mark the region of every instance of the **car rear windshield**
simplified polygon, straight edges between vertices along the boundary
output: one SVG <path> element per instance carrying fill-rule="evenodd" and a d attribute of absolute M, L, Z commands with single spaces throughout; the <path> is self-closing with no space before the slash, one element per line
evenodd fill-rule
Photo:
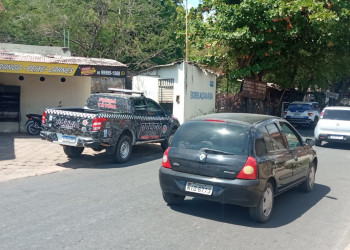
<path fill-rule="evenodd" d="M 323 115 L 323 119 L 338 120 L 343 120 L 350 121 L 350 110 L 325 110 Z"/>
<path fill-rule="evenodd" d="M 218 153 L 225 153 L 237 155 L 248 155 L 248 134 L 249 128 L 238 124 L 214 122 L 198 121 L 192 121 L 183 124 L 176 133 L 171 145 L 171 147 L 176 147 L 185 149 L 200 150 L 206 149 L 215 151 Z"/>
<path fill-rule="evenodd" d="M 92 94 L 88 99 L 86 103 L 86 107 L 90 109 L 101 110 L 116 112 L 121 113 L 127 113 L 131 112 L 130 104 L 128 99 L 116 96 L 105 94 L 107 95 L 101 94 Z"/>
<path fill-rule="evenodd" d="M 303 112 L 311 109 L 312 108 L 310 104 L 291 104 L 288 106 L 288 110 L 292 112 L 298 111 L 302 111 Z"/>

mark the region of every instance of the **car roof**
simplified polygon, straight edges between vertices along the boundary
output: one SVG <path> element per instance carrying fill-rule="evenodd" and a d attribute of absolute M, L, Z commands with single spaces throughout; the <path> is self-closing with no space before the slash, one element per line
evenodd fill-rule
<path fill-rule="evenodd" d="M 318 104 L 318 102 L 309 102 L 296 101 L 294 102 L 290 103 L 292 104 Z"/>
<path fill-rule="evenodd" d="M 350 110 L 350 107 L 346 106 L 332 106 L 328 107 L 325 107 L 324 110 Z"/>
<path fill-rule="evenodd" d="M 270 119 L 280 119 L 282 118 L 273 116 L 257 114 L 245 113 L 215 113 L 213 114 L 205 115 L 194 118 L 190 121 L 195 121 L 216 120 L 222 120 L 228 122 L 245 124 L 246 125 L 251 125 L 269 120 Z"/>
<path fill-rule="evenodd" d="M 146 98 L 145 96 L 135 95 L 128 94 L 116 93 L 93 93 L 90 95 L 101 96 L 116 97 L 128 99 L 143 98 L 145 99 Z"/>

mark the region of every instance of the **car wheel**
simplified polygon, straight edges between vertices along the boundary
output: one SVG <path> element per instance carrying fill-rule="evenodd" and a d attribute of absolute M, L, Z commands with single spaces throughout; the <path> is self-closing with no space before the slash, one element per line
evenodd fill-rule
<path fill-rule="evenodd" d="M 132 151 L 132 145 L 130 137 L 126 135 L 123 135 L 119 140 L 117 144 L 113 158 L 113 160 L 117 163 L 124 163 L 128 161 L 131 155 Z"/>
<path fill-rule="evenodd" d="M 301 187 L 302 191 L 307 192 L 311 192 L 313 190 L 315 179 L 315 175 L 316 169 L 314 163 L 312 163 L 309 169 L 309 172 L 307 178 L 301 185 Z"/>
<path fill-rule="evenodd" d="M 274 198 L 274 193 L 272 183 L 268 182 L 265 187 L 262 198 L 261 199 L 257 207 L 253 207 L 249 208 L 249 212 L 252 219 L 257 222 L 262 223 L 264 223 L 268 221 L 271 217 L 273 208 Z"/>
<path fill-rule="evenodd" d="M 316 116 L 314 120 L 311 124 L 311 128 L 313 129 L 317 126 L 318 120 L 318 119 Z"/>
<path fill-rule="evenodd" d="M 316 139 L 315 141 L 315 145 L 320 147 L 322 144 L 322 140 L 320 140 Z"/>
<path fill-rule="evenodd" d="M 179 195 L 174 194 L 170 193 L 163 192 L 163 198 L 165 202 L 169 205 L 178 205 L 182 203 L 185 198 L 185 196 Z"/>
<path fill-rule="evenodd" d="M 168 138 L 166 139 L 161 142 L 161 146 L 164 152 L 169 146 L 170 146 L 175 134 L 176 130 L 172 130 Z"/>
<path fill-rule="evenodd" d="M 84 150 L 84 147 L 65 146 L 63 146 L 64 153 L 70 158 L 75 158 L 80 156 Z"/>

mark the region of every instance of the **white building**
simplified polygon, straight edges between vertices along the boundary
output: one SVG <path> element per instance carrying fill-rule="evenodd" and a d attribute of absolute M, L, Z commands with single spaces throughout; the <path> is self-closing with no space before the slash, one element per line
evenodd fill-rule
<path fill-rule="evenodd" d="M 9 44 L 0 44 L 0 132 L 21 132 L 25 131 L 24 125 L 27 119 L 25 115 L 31 113 L 38 114 L 42 114 L 46 107 L 58 106 L 60 102 L 62 106 L 84 106 L 86 100 L 90 95 L 91 91 L 97 92 L 112 87 L 125 86 L 125 79 L 127 72 L 127 66 L 117 61 L 108 59 L 96 58 L 74 57 L 70 56 L 69 48 L 63 48 L 47 46 L 36 46 Z M 108 82 L 112 79 L 120 80 L 122 84 L 117 81 Z M 120 85 L 113 85 L 114 82 Z"/>
<path fill-rule="evenodd" d="M 215 112 L 216 76 L 213 72 L 203 69 L 199 66 L 193 63 L 177 62 L 172 64 L 156 66 L 144 71 L 133 77 L 133 90 L 144 91 L 146 96 L 160 103 L 165 110 L 170 110 L 175 117 L 179 119 L 180 123 L 184 122 L 198 116 Z"/>

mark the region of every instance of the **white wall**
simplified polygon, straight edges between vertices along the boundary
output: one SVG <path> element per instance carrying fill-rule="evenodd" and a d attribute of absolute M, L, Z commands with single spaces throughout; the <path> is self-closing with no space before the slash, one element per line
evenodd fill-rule
<path fill-rule="evenodd" d="M 87 98 L 89 97 L 91 89 L 91 77 L 83 77 L 77 76 L 65 77 L 66 80 L 63 84 L 60 80 L 62 76 L 45 76 L 45 81 L 41 82 L 39 79 L 42 75 L 23 75 L 25 80 L 19 81 L 19 74 L 7 73 L 0 73 L 0 84 L 5 85 L 21 86 L 20 106 L 21 122 L 20 124 L 21 132 L 25 131 L 24 125 L 27 119 L 25 115 L 29 113 L 33 113 L 42 114 L 46 107 L 58 105 L 61 100 L 63 106 L 84 106 Z M 14 122 L 0 122 L 0 132 L 18 132 L 18 123 Z"/>
<path fill-rule="evenodd" d="M 185 105 L 184 112 L 185 110 L 184 118 L 184 122 L 198 116 L 213 113 L 215 112 L 216 83 L 216 77 L 214 74 L 204 71 L 193 65 L 188 65 L 187 78 L 187 87 L 185 91 Z"/>
<path fill-rule="evenodd" d="M 135 76 L 133 78 L 133 89 L 136 90 L 145 92 L 147 97 L 151 98 L 156 101 L 158 101 L 158 79 L 174 78 L 173 115 L 179 120 L 180 124 L 186 121 L 198 116 L 215 112 L 216 76 L 213 74 L 202 70 L 196 66 L 188 64 L 187 69 L 187 86 L 185 82 L 186 73 L 185 70 L 186 63 L 181 63 L 172 65 L 159 67 L 141 75 Z M 177 102 L 177 95 L 179 98 L 179 102 Z"/>
<path fill-rule="evenodd" d="M 158 79 L 160 79 L 156 76 L 149 76 L 137 75 L 139 76 L 134 76 L 133 79 L 132 89 L 135 91 L 143 91 L 146 97 L 150 98 L 158 102 L 158 95 L 159 91 L 158 84 Z"/>

